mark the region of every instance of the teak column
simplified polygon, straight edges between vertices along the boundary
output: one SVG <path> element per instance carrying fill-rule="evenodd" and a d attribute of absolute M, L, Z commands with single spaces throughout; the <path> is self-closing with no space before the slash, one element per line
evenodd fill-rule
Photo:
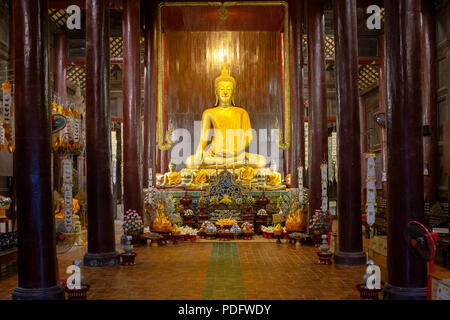
<path fill-rule="evenodd" d="M 309 188 L 310 192 L 309 215 L 311 217 L 315 210 L 320 209 L 322 204 L 321 193 L 321 176 L 320 167 L 323 160 L 327 160 L 328 156 L 328 145 L 326 93 L 325 63 L 324 38 L 324 2 L 321 0 L 307 0 L 307 26 L 308 48 L 308 77 L 309 99 L 309 169 Z"/>
<path fill-rule="evenodd" d="M 148 176 L 149 168 L 152 168 L 152 175 L 153 179 L 152 183 L 153 187 L 155 184 L 157 156 L 156 149 L 156 123 L 157 83 L 157 4 L 156 0 L 147 0 L 145 3 L 145 52 L 144 61 L 145 65 L 144 84 L 144 157 L 143 174 L 144 188 L 149 186 Z"/>
<path fill-rule="evenodd" d="M 305 162 L 304 158 L 305 154 L 304 131 L 304 114 L 303 91 L 303 86 L 302 69 L 303 63 L 302 48 L 303 2 L 290 0 L 289 5 L 291 30 L 290 31 L 292 71 L 291 80 L 291 94 L 292 98 L 291 103 L 291 163 L 291 187 L 298 188 L 298 172 L 297 168 L 301 166 L 305 167 Z"/>
<path fill-rule="evenodd" d="M 423 137 L 424 164 L 428 170 L 428 174 L 424 174 L 424 189 L 426 200 L 432 205 L 437 201 L 438 195 L 438 134 L 439 136 L 436 97 L 436 73 L 435 50 L 436 46 L 435 39 L 435 22 L 433 14 L 433 4 L 429 1 L 421 0 L 422 10 L 421 19 L 422 41 L 421 49 L 422 61 L 421 67 L 422 69 L 422 104 L 423 124 L 424 128 Z"/>
<path fill-rule="evenodd" d="M 17 186 L 16 193 L 18 233 L 18 286 L 13 290 L 12 299 L 64 299 L 64 290 L 57 282 L 57 274 L 55 224 L 52 205 L 51 170 L 51 155 L 50 112 L 48 78 L 48 12 L 46 0 L 16 0 L 11 3 L 15 30 L 13 37 L 15 51 L 14 63 L 15 81 L 15 139 L 16 145 L 14 161 L 14 175 Z"/>
<path fill-rule="evenodd" d="M 337 103 L 339 148 L 338 153 L 338 210 L 339 236 L 338 249 L 335 255 L 335 263 L 339 265 L 362 265 L 366 263 L 366 255 L 363 251 L 362 238 L 361 187 L 361 158 L 359 104 L 358 79 L 358 56 L 356 0 L 333 0 L 335 42 L 336 52 Z"/>
<path fill-rule="evenodd" d="M 365 155 L 367 152 L 367 130 L 366 109 L 366 105 L 363 97 L 359 96 L 359 105 L 360 139 L 360 143 L 361 175 L 361 202 L 363 206 L 366 204 L 367 196 L 367 184 L 366 180 L 367 172 Z"/>
<path fill-rule="evenodd" d="M 91 267 L 111 266 L 119 264 L 120 257 L 115 248 L 115 239 L 111 169 L 111 148 L 109 92 L 110 88 L 109 47 L 109 0 L 86 0 L 86 139 L 88 218 L 88 251 L 84 257 L 84 265 Z"/>
<path fill-rule="evenodd" d="M 65 103 L 67 99 L 66 65 L 67 55 L 67 39 L 66 35 L 60 34 L 55 35 L 54 48 L 53 71 L 53 90 L 58 96 L 61 99 L 61 103 Z M 61 156 L 57 152 L 53 151 L 53 189 L 59 192 L 61 187 L 60 183 L 61 175 Z"/>
<path fill-rule="evenodd" d="M 386 39 L 384 34 L 378 38 L 379 44 L 378 48 L 380 57 L 379 74 L 379 112 L 384 119 L 387 120 L 386 110 L 387 98 L 387 85 L 386 68 L 387 70 L 386 61 L 386 49 L 385 47 Z M 387 142 L 387 128 L 385 127 L 380 128 L 381 142 L 381 160 L 382 182 L 381 180 L 382 188 L 382 193 L 381 195 L 383 199 L 387 199 L 387 181 L 384 179 L 383 181 L 383 175 L 387 175 L 387 161 L 389 150 Z"/>
<path fill-rule="evenodd" d="M 427 293 L 427 269 L 426 262 L 415 255 L 409 247 L 404 235 L 407 224 L 414 220 L 424 223 L 424 200 L 422 114 L 422 93 L 420 64 L 421 60 L 420 54 L 421 49 L 420 28 L 420 1 L 414 0 L 386 0 L 386 28 L 387 86 L 387 118 L 388 144 L 390 148 L 388 155 L 388 172 L 387 176 L 388 192 L 388 243 L 387 254 L 388 280 L 384 288 L 384 299 L 426 299 Z"/>
<path fill-rule="evenodd" d="M 124 203 L 124 212 L 130 210 L 134 210 L 142 216 L 142 186 L 139 169 L 140 169 L 140 116 L 141 102 L 140 69 L 140 0 L 124 1 L 123 18 L 123 105 L 123 138 L 124 142 L 123 147 L 123 171 Z"/>

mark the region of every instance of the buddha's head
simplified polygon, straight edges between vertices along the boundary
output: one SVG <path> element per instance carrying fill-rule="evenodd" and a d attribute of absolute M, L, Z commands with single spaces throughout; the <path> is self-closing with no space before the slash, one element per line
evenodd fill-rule
<path fill-rule="evenodd" d="M 215 89 L 216 99 L 215 106 L 235 106 L 234 101 L 235 79 L 230 76 L 228 71 L 225 65 L 222 70 L 221 75 L 215 79 Z"/>
<path fill-rule="evenodd" d="M 170 161 L 169 167 L 169 171 L 171 172 L 175 172 L 176 167 L 175 163 L 171 162 Z"/>

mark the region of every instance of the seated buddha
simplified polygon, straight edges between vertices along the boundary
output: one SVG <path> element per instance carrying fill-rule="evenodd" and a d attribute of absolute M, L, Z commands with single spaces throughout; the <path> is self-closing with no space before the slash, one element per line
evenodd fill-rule
<path fill-rule="evenodd" d="M 266 172 L 265 177 L 265 188 L 271 190 L 275 190 L 284 189 L 287 187 L 283 185 L 282 184 L 281 174 L 277 171 L 276 161 L 271 161 L 270 167 L 268 171 Z"/>
<path fill-rule="evenodd" d="M 176 166 L 172 161 L 169 165 L 169 172 L 165 173 L 164 175 L 164 179 L 162 184 L 163 186 L 172 185 L 177 185 L 181 183 L 181 175 L 180 173 L 175 171 L 176 170 Z"/>
<path fill-rule="evenodd" d="M 249 116 L 246 110 L 240 107 L 235 106 L 234 100 L 235 84 L 235 79 L 229 75 L 228 71 L 224 65 L 220 76 L 215 79 L 215 88 L 216 102 L 214 107 L 207 109 L 203 112 L 202 119 L 200 141 L 195 154 L 187 158 L 186 163 L 187 168 L 192 169 L 197 169 L 201 166 L 206 169 L 240 167 L 244 166 L 247 161 L 250 167 L 258 168 L 264 168 L 266 164 L 265 157 L 255 154 L 245 152 L 253 138 L 251 130 L 251 125 Z M 210 129 L 213 129 L 213 136 L 208 149 L 207 148 Z"/>
<path fill-rule="evenodd" d="M 58 219 L 64 219 L 65 215 L 64 210 L 64 200 L 61 200 L 58 205 L 57 209 L 55 211 L 55 218 Z M 78 199 L 74 198 L 72 198 L 72 211 L 73 215 L 77 215 L 80 210 L 80 207 Z"/>

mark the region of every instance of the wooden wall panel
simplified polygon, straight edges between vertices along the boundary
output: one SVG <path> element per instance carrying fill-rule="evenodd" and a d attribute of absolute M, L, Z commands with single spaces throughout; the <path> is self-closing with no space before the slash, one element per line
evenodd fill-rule
<path fill-rule="evenodd" d="M 201 121 L 202 112 L 206 109 L 211 107 L 215 104 L 214 83 L 215 78 L 220 75 L 223 64 L 221 56 L 226 55 L 227 67 L 236 81 L 235 101 L 237 106 L 245 108 L 249 112 L 252 129 L 268 129 L 268 134 L 275 125 L 275 118 L 278 117 L 280 128 L 282 119 L 281 58 L 280 41 L 281 33 L 272 31 L 260 32 L 247 31 L 237 32 L 190 32 L 177 31 L 166 33 L 167 79 L 167 102 L 168 118 L 173 121 L 174 129 L 185 128 L 191 132 L 192 147 L 191 154 L 195 151 L 194 138 L 194 121 Z M 270 154 L 270 144 L 266 146 Z"/>

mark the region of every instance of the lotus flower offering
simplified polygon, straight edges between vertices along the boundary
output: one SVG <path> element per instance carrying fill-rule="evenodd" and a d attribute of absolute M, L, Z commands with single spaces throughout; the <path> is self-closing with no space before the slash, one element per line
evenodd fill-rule
<path fill-rule="evenodd" d="M 285 224 L 286 226 L 286 230 L 289 231 L 304 231 L 305 229 L 305 220 L 304 222 L 301 216 L 301 210 L 299 209 L 292 214 L 289 214 Z"/>
<path fill-rule="evenodd" d="M 158 213 L 152 224 L 152 231 L 157 232 L 171 232 L 173 227 L 172 226 L 171 222 L 169 221 L 164 213 L 160 213 L 159 215 Z"/>
<path fill-rule="evenodd" d="M 172 235 L 180 235 L 181 233 L 180 229 L 175 223 L 172 228 Z"/>
<path fill-rule="evenodd" d="M 278 235 L 277 236 L 282 234 L 283 232 L 283 226 L 282 228 L 281 224 L 277 224 L 277 225 L 273 230 L 274 235 Z"/>
<path fill-rule="evenodd" d="M 217 220 L 216 225 L 223 226 L 233 226 L 236 222 L 236 220 L 232 219 L 222 219 L 218 221 Z"/>

